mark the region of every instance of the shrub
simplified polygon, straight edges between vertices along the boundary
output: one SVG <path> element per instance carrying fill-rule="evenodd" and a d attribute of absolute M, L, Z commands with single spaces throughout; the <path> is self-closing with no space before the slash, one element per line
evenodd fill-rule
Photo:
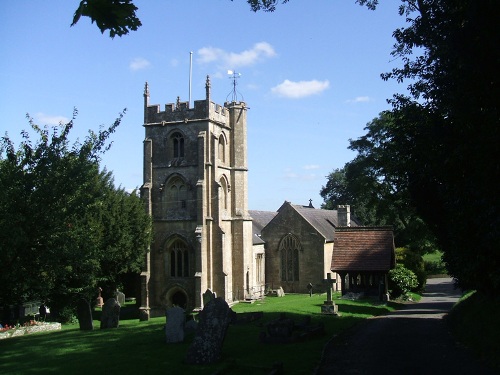
<path fill-rule="evenodd" d="M 425 263 L 423 257 L 419 254 L 406 248 L 396 248 L 396 259 L 397 263 L 403 264 L 405 268 L 412 271 L 415 275 L 419 284 L 410 291 L 419 292 L 423 290 L 425 286 L 427 278 L 427 273 L 425 267 Z"/>
<path fill-rule="evenodd" d="M 418 286 L 418 281 L 416 276 L 414 272 L 408 269 L 401 264 L 397 264 L 395 268 L 389 271 L 389 288 L 392 298 L 396 298 L 401 297 L 408 300 L 410 291 Z"/>

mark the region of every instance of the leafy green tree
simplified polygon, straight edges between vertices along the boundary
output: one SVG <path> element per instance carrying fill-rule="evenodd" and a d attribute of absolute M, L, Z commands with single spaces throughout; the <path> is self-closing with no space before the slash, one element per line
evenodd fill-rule
<path fill-rule="evenodd" d="M 23 140 L 17 149 L 6 134 L 0 142 L 0 244 L 2 261 L 0 305 L 16 304 L 35 299 L 46 301 L 55 311 L 71 305 L 80 298 L 94 298 L 98 286 L 104 287 L 118 283 L 121 276 L 129 272 L 139 272 L 151 238 L 151 221 L 138 197 L 114 186 L 111 172 L 98 170 L 100 157 L 110 146 L 108 139 L 120 123 L 123 113 L 108 129 L 100 129 L 98 133 L 90 132 L 83 142 L 70 145 L 69 135 L 77 112 L 69 123 L 51 129 L 39 127 L 30 120 L 31 128 L 39 138 L 34 144 L 28 132 L 23 132 Z"/>
<path fill-rule="evenodd" d="M 402 167 L 401 158 L 405 158 L 404 151 L 388 134 L 394 131 L 394 118 L 391 112 L 387 111 L 382 113 L 365 127 L 367 134 L 355 140 L 350 140 L 350 149 L 358 152 L 357 156 L 340 170 L 336 170 L 328 176 L 327 186 L 323 187 L 320 193 L 325 200 L 324 208 L 333 208 L 337 205 L 349 203 L 353 206 L 353 211 L 364 225 L 393 225 L 395 232 L 395 241 L 397 246 L 405 246 L 418 253 L 422 254 L 436 250 L 435 240 L 432 234 L 417 213 L 412 203 L 408 188 L 408 179 L 406 171 Z"/>
<path fill-rule="evenodd" d="M 500 290 L 500 255 L 498 250 L 500 242 L 499 189 L 499 167 L 497 155 L 499 140 L 499 100 L 500 96 L 499 73 L 500 51 L 498 47 L 500 31 L 496 14 L 498 3 L 492 0 L 478 1 L 469 0 L 441 1 L 403 1 L 400 11 L 407 17 L 410 26 L 395 31 L 396 45 L 393 53 L 403 64 L 384 75 L 383 79 L 410 80 L 410 96 L 396 95 L 393 100 L 396 127 L 388 135 L 402 150 L 393 157 L 400 159 L 401 167 L 408 175 L 408 189 L 415 207 L 439 240 L 449 272 L 456 277 L 463 288 L 477 289 L 486 294 L 497 295 Z"/>

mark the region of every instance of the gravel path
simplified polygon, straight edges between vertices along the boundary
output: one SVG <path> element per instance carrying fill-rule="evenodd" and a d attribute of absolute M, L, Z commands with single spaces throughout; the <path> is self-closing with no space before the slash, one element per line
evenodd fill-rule
<path fill-rule="evenodd" d="M 426 374 L 492 374 L 496 373 L 478 361 L 468 352 L 454 341 L 447 329 L 443 316 L 450 310 L 460 297 L 460 291 L 454 289 L 453 282 L 450 278 L 428 279 L 426 290 L 420 302 L 406 305 L 403 309 L 386 315 L 369 319 L 358 325 L 345 334 L 332 339 L 325 348 L 322 360 L 316 371 L 316 375 L 329 374 Z"/>

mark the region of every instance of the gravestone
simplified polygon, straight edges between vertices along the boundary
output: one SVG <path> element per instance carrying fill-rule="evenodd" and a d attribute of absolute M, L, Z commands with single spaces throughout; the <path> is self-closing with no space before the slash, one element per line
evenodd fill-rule
<path fill-rule="evenodd" d="M 117 290 L 116 293 L 116 299 L 120 306 L 124 306 L 125 304 L 125 295 L 124 293 Z"/>
<path fill-rule="evenodd" d="M 211 291 L 212 290 L 208 289 L 203 293 L 202 297 L 203 301 L 203 306 L 207 305 L 210 301 L 215 299 L 216 297 L 216 293 Z"/>
<path fill-rule="evenodd" d="M 119 320 L 121 305 L 113 298 L 109 298 L 105 303 L 102 308 L 101 322 L 100 327 L 101 329 L 114 328 L 118 328 L 119 324 Z"/>
<path fill-rule="evenodd" d="M 321 313 L 323 314 L 338 315 L 338 306 L 333 302 L 332 295 L 332 285 L 337 281 L 331 278 L 331 273 L 327 273 L 327 279 L 323 280 L 327 287 L 327 299 L 321 307 Z"/>
<path fill-rule="evenodd" d="M 77 305 L 77 316 L 79 323 L 80 330 L 93 330 L 93 320 L 92 315 L 91 308 L 89 304 L 84 298 L 80 299 Z"/>
<path fill-rule="evenodd" d="M 219 297 L 208 302 L 198 316 L 198 327 L 194 338 L 186 354 L 185 361 L 189 364 L 211 364 L 219 359 L 222 347 L 228 327 L 233 317 L 234 312 L 230 309 L 226 301 Z"/>
<path fill-rule="evenodd" d="M 166 343 L 176 343 L 184 341 L 185 312 L 181 307 L 176 306 L 166 310 L 166 323 L 165 327 Z"/>

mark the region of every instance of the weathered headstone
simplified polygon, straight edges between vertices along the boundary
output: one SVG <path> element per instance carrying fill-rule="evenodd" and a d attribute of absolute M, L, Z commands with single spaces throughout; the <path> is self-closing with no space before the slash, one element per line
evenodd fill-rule
<path fill-rule="evenodd" d="M 121 305 L 113 298 L 109 298 L 105 303 L 102 308 L 101 322 L 100 327 L 101 329 L 114 328 L 118 328 L 119 324 L 119 320 Z"/>
<path fill-rule="evenodd" d="M 116 292 L 116 299 L 120 306 L 124 306 L 125 304 L 125 294 L 122 292 L 118 290 Z"/>
<path fill-rule="evenodd" d="M 211 364 L 219 359 L 221 350 L 228 327 L 233 317 L 234 312 L 229 307 L 226 301 L 220 297 L 214 299 L 206 304 L 198 316 L 198 327 L 194 338 L 187 352 L 185 359 L 188 364 Z"/>
<path fill-rule="evenodd" d="M 91 308 L 89 304 L 86 299 L 81 298 L 77 305 L 77 316 L 79 323 L 80 330 L 93 330 L 93 320 L 92 315 Z"/>
<path fill-rule="evenodd" d="M 210 301 L 215 299 L 216 297 L 216 293 L 211 291 L 212 290 L 208 289 L 203 293 L 202 297 L 203 301 L 203 306 L 207 305 Z"/>
<path fill-rule="evenodd" d="M 327 273 L 327 279 L 323 280 L 327 287 L 327 299 L 321 307 L 321 313 L 324 314 L 338 315 L 338 306 L 333 302 L 332 295 L 332 285 L 337 281 L 331 278 L 331 273 Z"/>
<path fill-rule="evenodd" d="M 165 327 L 166 341 L 168 343 L 176 343 L 185 341 L 184 340 L 185 311 L 180 307 L 175 306 L 166 310 L 166 323 Z"/>

